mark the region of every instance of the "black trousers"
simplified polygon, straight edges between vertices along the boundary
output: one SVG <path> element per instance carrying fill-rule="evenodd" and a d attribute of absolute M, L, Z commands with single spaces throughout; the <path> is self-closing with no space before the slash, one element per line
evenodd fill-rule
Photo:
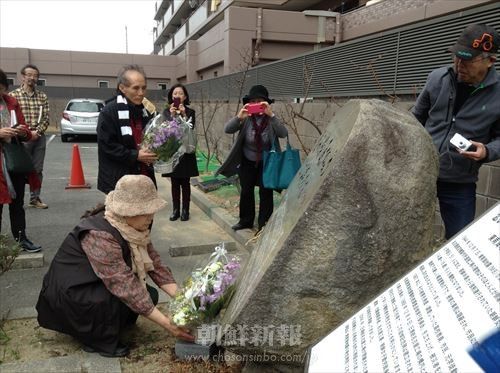
<path fill-rule="evenodd" d="M 190 186 L 190 178 L 188 177 L 183 178 L 171 177 L 171 191 L 173 204 L 173 208 L 178 210 L 180 209 L 181 193 L 182 188 L 182 205 L 184 209 L 189 209 L 191 191 Z"/>
<path fill-rule="evenodd" d="M 11 227 L 11 231 L 14 238 L 18 240 L 20 232 L 23 236 L 25 234 L 26 224 L 24 205 L 24 196 L 26 179 L 26 175 L 24 174 L 9 173 L 16 195 L 16 197 L 9 205 L 9 212 Z M 3 209 L 3 205 L 0 205 L 0 229 L 1 231 L 2 215 Z"/>
<path fill-rule="evenodd" d="M 84 344 L 98 350 L 110 353 L 114 353 L 120 341 L 121 334 L 129 327 L 135 324 L 139 315 L 131 310 L 128 306 L 117 298 L 113 299 L 120 304 L 119 305 L 118 314 L 113 317 L 114 323 L 117 324 L 109 328 L 105 339 L 99 341 L 95 336 L 89 339 L 87 335 L 84 339 L 74 335 L 75 338 Z M 158 291 L 150 285 L 147 285 L 147 290 L 155 306 L 158 304 L 159 296 Z M 110 333 L 109 330 L 116 330 L 117 334 Z M 93 330 L 92 334 L 98 333 L 98 330 Z"/>
<path fill-rule="evenodd" d="M 244 225 L 253 225 L 255 217 L 255 202 L 254 189 L 257 185 L 259 188 L 259 206 L 258 223 L 259 227 L 263 227 L 267 222 L 271 216 L 273 211 L 273 189 L 264 188 L 262 184 L 263 162 L 261 161 L 257 162 L 249 160 L 244 157 L 243 158 L 238 171 L 241 186 L 239 222 Z"/>

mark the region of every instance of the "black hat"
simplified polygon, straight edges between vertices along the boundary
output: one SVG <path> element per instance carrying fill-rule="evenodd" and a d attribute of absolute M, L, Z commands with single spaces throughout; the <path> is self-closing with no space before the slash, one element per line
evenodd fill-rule
<path fill-rule="evenodd" d="M 250 88 L 250 89 L 249 93 L 242 98 L 242 100 L 243 104 L 247 104 L 250 100 L 254 99 L 259 98 L 263 99 L 263 101 L 267 101 L 271 105 L 274 101 L 274 99 L 271 99 L 267 96 L 269 96 L 268 90 L 262 85 L 255 85 Z"/>
<path fill-rule="evenodd" d="M 479 55 L 480 53 L 485 52 L 495 54 L 498 50 L 500 42 L 500 37 L 494 28 L 484 24 L 473 24 L 465 28 L 458 40 L 448 51 L 453 52 L 458 57 L 465 60 L 469 60 Z"/>

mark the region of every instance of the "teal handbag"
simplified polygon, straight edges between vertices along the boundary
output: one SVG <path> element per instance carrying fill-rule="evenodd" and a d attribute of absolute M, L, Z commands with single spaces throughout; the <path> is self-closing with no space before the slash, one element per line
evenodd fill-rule
<path fill-rule="evenodd" d="M 276 150 L 275 144 L 277 140 L 273 142 L 271 150 L 263 152 L 263 168 L 262 183 L 265 188 L 280 190 L 283 189 L 287 189 L 289 185 L 300 168 L 301 164 L 299 150 L 295 149 L 291 147 L 287 135 L 287 142 L 286 149 L 282 152 Z"/>

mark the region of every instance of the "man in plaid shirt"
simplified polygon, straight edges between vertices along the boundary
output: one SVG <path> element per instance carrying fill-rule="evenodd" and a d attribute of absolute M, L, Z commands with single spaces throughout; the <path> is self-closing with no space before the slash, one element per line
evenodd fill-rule
<path fill-rule="evenodd" d="M 43 167 L 46 148 L 46 141 L 45 132 L 49 124 L 49 106 L 46 94 L 36 89 L 37 83 L 39 76 L 39 70 L 35 65 L 29 64 L 21 68 L 22 82 L 20 87 L 10 93 L 19 103 L 27 124 L 31 130 L 32 136 L 32 140 L 24 145 L 31 155 L 35 169 L 38 175 L 40 183 L 40 187 L 35 189 L 34 185 L 30 182 L 30 201 L 29 206 L 37 208 L 45 209 L 49 206 L 42 202 L 40 197 Z"/>

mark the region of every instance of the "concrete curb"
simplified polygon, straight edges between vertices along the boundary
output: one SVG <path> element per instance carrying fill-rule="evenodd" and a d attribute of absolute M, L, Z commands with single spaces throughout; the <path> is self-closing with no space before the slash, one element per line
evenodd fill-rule
<path fill-rule="evenodd" d="M 50 358 L 46 359 L 15 363 L 5 363 L 0 366 L 0 372 L 5 373 L 17 373 L 24 372 L 28 373 L 35 372 L 41 373 L 56 372 L 66 373 L 71 372 L 96 372 L 119 373 L 121 372 L 120 362 L 118 358 L 106 358 L 96 354 L 83 353 L 83 355 L 76 354 L 67 356 Z"/>
<path fill-rule="evenodd" d="M 254 237 L 254 233 L 252 230 L 246 229 L 238 231 L 234 231 L 231 226 L 236 223 L 234 217 L 228 213 L 225 209 L 218 206 L 211 201 L 196 187 L 191 187 L 191 200 L 216 223 L 237 242 L 246 249 L 251 252 L 253 250 L 254 244 L 248 241 Z"/>
<path fill-rule="evenodd" d="M 22 319 L 31 318 L 36 318 L 37 316 L 37 312 L 34 306 L 32 307 L 22 307 L 13 309 L 6 312 L 5 319 L 10 320 Z"/>
<path fill-rule="evenodd" d="M 215 243 L 211 243 L 195 245 L 183 246 L 171 246 L 169 249 L 169 253 L 171 257 L 185 256 L 205 254 L 209 254 L 213 252 L 215 247 L 219 245 L 220 241 Z M 234 241 L 229 241 L 224 243 L 225 249 L 229 252 L 238 250 Z"/>
<path fill-rule="evenodd" d="M 11 269 L 15 270 L 20 269 L 38 268 L 43 267 L 44 263 L 44 255 L 42 251 L 37 253 L 22 253 L 17 256 L 14 261 Z"/>

